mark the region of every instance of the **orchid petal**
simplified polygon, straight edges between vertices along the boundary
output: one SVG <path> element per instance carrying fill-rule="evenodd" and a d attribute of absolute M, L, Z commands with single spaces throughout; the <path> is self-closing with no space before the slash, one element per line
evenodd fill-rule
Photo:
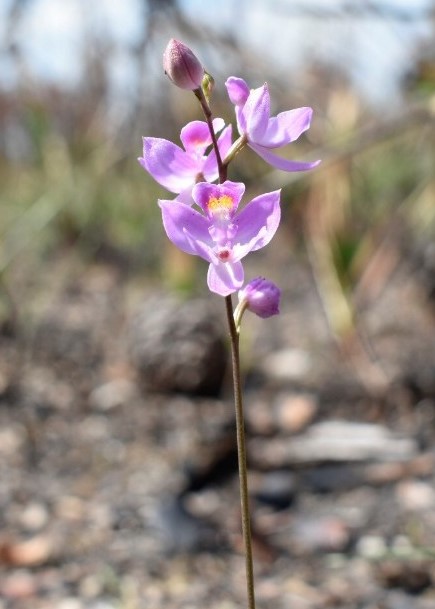
<path fill-rule="evenodd" d="M 144 169 L 149 172 L 156 181 L 171 192 L 178 193 L 184 190 L 194 183 L 196 175 L 198 171 L 197 163 L 184 151 L 172 142 L 161 138 L 145 137 L 143 140 L 143 156 L 138 159 L 139 162 Z"/>
<path fill-rule="evenodd" d="M 232 212 L 236 210 L 245 190 L 245 185 L 242 183 L 238 183 L 227 180 L 224 183 L 215 185 L 206 182 L 202 182 L 195 185 L 192 192 L 192 196 L 196 204 L 203 209 L 205 213 L 209 213 L 208 205 L 211 198 L 220 199 L 221 197 L 228 196 L 233 201 Z"/>
<path fill-rule="evenodd" d="M 210 262 L 213 258 L 208 251 L 208 246 L 207 242 L 211 242 L 208 230 L 209 224 L 206 218 L 201 214 L 189 206 L 177 201 L 163 200 L 159 200 L 159 205 L 162 211 L 163 223 L 168 238 L 181 250 L 189 254 L 201 256 Z"/>
<path fill-rule="evenodd" d="M 219 262 L 215 264 L 210 264 L 208 271 L 207 280 L 208 286 L 211 291 L 225 297 L 238 290 L 243 285 L 244 277 L 244 270 L 241 262 Z"/>
<path fill-rule="evenodd" d="M 207 181 L 211 182 L 215 180 L 219 177 L 219 173 L 214 149 L 212 149 L 207 158 L 203 166 L 202 174 Z M 221 158 L 224 159 L 232 144 L 232 126 L 228 125 L 222 132 L 218 140 L 218 146 Z"/>
<path fill-rule="evenodd" d="M 268 244 L 273 237 L 279 225 L 281 215 L 280 204 L 280 190 L 263 194 L 253 199 L 234 219 L 238 226 L 237 237 L 237 243 L 233 249 L 235 259 L 239 260 L 251 251 L 254 251 L 263 247 Z"/>
<path fill-rule="evenodd" d="M 229 77 L 225 83 L 230 101 L 236 106 L 243 106 L 246 102 L 250 94 L 250 90 L 247 84 L 243 79 L 235 77 Z"/>
<path fill-rule="evenodd" d="M 249 143 L 248 145 L 262 158 L 269 164 L 278 169 L 289 172 L 306 171 L 318 166 L 321 162 L 320 160 L 309 162 L 294 161 L 282 158 L 272 153 L 265 147 L 255 144 Z"/>
<path fill-rule="evenodd" d="M 209 128 L 206 122 L 197 120 L 189 123 L 181 130 L 180 138 L 186 151 L 201 157 L 205 152 L 206 148 L 212 144 L 212 139 Z M 222 130 L 225 125 L 224 119 L 219 118 L 213 119 L 213 128 L 216 133 Z"/>
<path fill-rule="evenodd" d="M 256 142 L 260 141 L 267 129 L 270 117 L 270 97 L 267 84 L 264 84 L 263 86 L 253 90 L 250 94 L 240 113 L 239 119 L 241 126 L 245 128 L 245 132 L 249 141 Z"/>
<path fill-rule="evenodd" d="M 305 131 L 309 129 L 313 111 L 308 107 L 303 107 L 280 113 L 276 117 L 272 117 L 269 121 L 267 129 L 261 140 L 255 142 L 268 148 L 274 148 L 286 145 L 296 140 Z"/>

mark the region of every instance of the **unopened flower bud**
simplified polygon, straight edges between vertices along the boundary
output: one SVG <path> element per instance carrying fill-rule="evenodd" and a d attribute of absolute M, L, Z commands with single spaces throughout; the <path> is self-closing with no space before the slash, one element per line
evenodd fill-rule
<path fill-rule="evenodd" d="M 204 69 L 200 62 L 191 49 L 176 39 L 171 39 L 166 48 L 163 55 L 163 65 L 165 72 L 175 85 L 183 89 L 190 90 L 195 90 L 201 87 L 204 74 Z"/>
<path fill-rule="evenodd" d="M 241 321 L 244 311 L 248 309 L 255 314 L 262 318 L 267 318 L 279 314 L 280 290 L 274 283 L 262 277 L 257 277 L 250 282 L 243 288 L 239 291 L 238 296 L 239 302 L 234 312 L 234 316 L 236 327 L 239 331 Z"/>

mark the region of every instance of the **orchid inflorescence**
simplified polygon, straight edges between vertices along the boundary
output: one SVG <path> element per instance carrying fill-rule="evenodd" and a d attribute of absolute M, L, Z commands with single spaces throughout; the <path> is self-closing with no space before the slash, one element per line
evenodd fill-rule
<path fill-rule="evenodd" d="M 190 254 L 199 256 L 209 263 L 207 282 L 211 291 L 225 297 L 241 289 L 244 282 L 244 269 L 241 261 L 248 253 L 264 247 L 274 236 L 280 221 L 280 191 L 269 192 L 254 198 L 239 211 L 239 206 L 246 186 L 226 179 L 228 164 L 244 146 L 248 146 L 269 164 L 278 169 L 291 172 L 308 170 L 317 166 L 320 161 L 300 162 L 284 159 L 269 151 L 284 146 L 294 141 L 309 128 L 312 115 L 312 108 L 304 107 L 271 116 L 269 91 L 267 84 L 251 91 L 244 79 L 233 77 L 227 78 L 226 87 L 230 101 L 234 104 L 239 138 L 232 143 L 232 125 L 226 126 L 222 118 L 211 119 L 208 101 L 210 78 L 196 57 L 188 47 L 179 41 L 172 39 L 164 52 L 164 70 L 175 84 L 183 89 L 192 90 L 200 100 L 208 121 L 192 121 L 181 130 L 180 138 L 183 148 L 163 138 L 143 137 L 143 156 L 138 159 L 143 168 L 161 185 L 177 196 L 172 200 L 159 200 L 165 230 L 168 237 L 178 248 Z M 259 305 L 251 307 L 249 303 L 257 300 L 251 293 L 259 283 L 257 277 L 247 292 L 251 297 L 243 306 L 264 317 L 278 312 L 280 291 L 275 285 L 269 293 L 274 295 L 277 306 L 267 309 L 274 312 L 263 315 Z M 266 280 L 262 278 L 260 287 L 264 288 Z"/>
<path fill-rule="evenodd" d="M 226 87 L 230 101 L 234 104 L 239 137 L 232 142 L 232 125 L 225 126 L 223 118 L 213 118 L 209 103 L 213 80 L 190 49 L 179 41 L 172 39 L 165 50 L 163 63 L 165 71 L 174 84 L 183 89 L 193 91 L 199 102 L 206 120 L 189 122 L 180 132 L 181 147 L 165 139 L 150 137 L 143 137 L 143 156 L 139 158 L 140 165 L 161 185 L 176 196 L 173 200 L 159 199 L 164 228 L 169 239 L 184 252 L 201 257 L 209 263 L 207 281 L 210 291 L 224 297 L 231 345 L 243 539 L 245 548 L 246 577 L 249 609 L 255 609 L 254 579 L 246 456 L 239 342 L 240 325 L 244 311 L 249 310 L 261 318 L 266 318 L 279 313 L 280 290 L 274 283 L 263 277 L 256 277 L 244 286 L 243 258 L 250 252 L 260 249 L 270 242 L 278 228 L 280 220 L 280 190 L 259 195 L 244 205 L 240 205 L 246 188 L 243 183 L 230 181 L 227 176 L 229 164 L 246 145 L 273 167 L 286 171 L 305 171 L 315 167 L 321 162 L 298 162 L 282 158 L 271 152 L 296 140 L 310 125 L 312 110 L 307 107 L 287 111 L 271 117 L 270 98 L 267 83 L 251 91 L 244 79 L 233 77 L 227 78 Z M 239 302 L 233 311 L 232 294 L 237 291 Z"/>

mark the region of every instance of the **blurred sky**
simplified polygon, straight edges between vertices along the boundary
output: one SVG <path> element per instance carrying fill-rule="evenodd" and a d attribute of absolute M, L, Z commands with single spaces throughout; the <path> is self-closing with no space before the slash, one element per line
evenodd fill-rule
<path fill-rule="evenodd" d="M 357 89 L 372 103 L 387 105 L 397 98 L 399 78 L 412 67 L 415 52 L 421 42 L 429 42 L 434 35 L 434 27 L 429 18 L 428 8 L 435 5 L 434 0 L 294 0 L 223 0 L 206 2 L 199 0 L 180 0 L 179 5 L 193 24 L 206 23 L 223 31 L 234 34 L 244 47 L 268 56 L 285 70 L 299 70 L 307 58 L 316 58 L 324 62 L 333 62 L 348 71 Z M 74 87 L 82 75 L 82 60 L 85 44 L 91 34 L 115 44 L 116 51 L 111 58 L 111 75 L 114 85 L 127 93 L 135 74 L 129 48 L 139 41 L 143 25 L 141 0 L 100 0 L 94 3 L 87 0 L 26 0 L 27 7 L 17 35 L 27 63 L 35 79 Z M 5 88 L 14 87 L 17 78 L 12 60 L 2 51 L 0 58 L 0 87 Z M 0 0 L 0 42 L 7 39 L 5 16 L 13 0 Z M 396 11 L 396 18 L 392 17 L 391 10 Z M 162 51 L 167 39 L 162 42 Z"/>

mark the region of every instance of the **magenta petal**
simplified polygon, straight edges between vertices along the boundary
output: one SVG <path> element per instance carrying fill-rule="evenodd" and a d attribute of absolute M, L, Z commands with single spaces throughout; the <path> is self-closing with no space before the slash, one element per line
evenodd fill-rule
<path fill-rule="evenodd" d="M 313 111 L 308 107 L 304 107 L 280 113 L 276 117 L 272 117 L 269 122 L 268 127 L 262 139 L 255 142 L 268 148 L 274 148 L 286 145 L 295 140 L 304 132 L 309 129 Z"/>
<path fill-rule="evenodd" d="M 232 104 L 236 106 L 243 106 L 246 102 L 250 94 L 250 90 L 247 84 L 243 79 L 235 77 L 229 77 L 225 83 L 227 89 L 228 95 Z"/>
<path fill-rule="evenodd" d="M 235 221 L 238 227 L 237 234 L 237 239 L 238 243 L 233 248 L 235 259 L 239 260 L 251 251 L 254 251 L 263 247 L 268 244 L 273 237 L 279 225 L 281 215 L 280 204 L 280 190 L 263 194 L 255 198 L 236 216 Z"/>
<path fill-rule="evenodd" d="M 320 164 L 320 160 L 309 162 L 291 161 L 293 160 L 284 159 L 270 152 L 268 149 L 256 144 L 249 143 L 249 146 L 262 158 L 269 164 L 278 169 L 289 172 L 306 171 L 314 168 Z"/>
<path fill-rule="evenodd" d="M 204 163 L 202 172 L 205 179 L 211 182 L 217 179 L 219 175 L 215 152 L 213 148 Z M 223 131 L 218 139 L 218 145 L 222 161 L 224 159 L 232 144 L 232 126 L 228 125 Z"/>
<path fill-rule="evenodd" d="M 179 249 L 189 254 L 200 256 L 210 262 L 213 256 L 208 252 L 207 242 L 211 240 L 208 231 L 209 224 L 205 217 L 201 214 L 187 205 L 178 201 L 163 200 L 159 200 L 159 205 L 162 211 L 163 224 L 168 237 Z"/>
<path fill-rule="evenodd" d="M 249 142 L 257 142 L 262 139 L 267 129 L 270 117 L 270 98 L 267 83 L 263 86 L 253 90 L 250 94 L 243 108 L 240 113 L 239 118 L 240 126 L 245 128 Z"/>
<path fill-rule="evenodd" d="M 242 183 L 236 183 L 228 180 L 221 184 L 210 184 L 206 182 L 202 182 L 195 185 L 192 192 L 192 196 L 195 202 L 199 206 L 203 209 L 205 213 L 208 213 L 208 204 L 211 198 L 219 199 L 220 197 L 227 196 L 231 198 L 233 202 L 233 206 L 232 210 L 236 210 L 245 190 L 245 185 Z"/>
<path fill-rule="evenodd" d="M 208 286 L 211 291 L 225 297 L 238 290 L 243 285 L 244 277 L 244 270 L 241 262 L 219 262 L 215 264 L 210 264 L 208 271 L 207 280 Z"/>
<path fill-rule="evenodd" d="M 184 190 L 194 183 L 197 172 L 197 163 L 185 152 L 173 143 L 167 140 L 158 138 L 146 137 L 143 140 L 143 156 L 138 159 L 142 167 L 149 172 L 156 181 L 170 191 L 174 193 L 178 193 Z"/>
<path fill-rule="evenodd" d="M 203 155 L 207 147 L 213 143 L 207 123 L 203 121 L 192 121 L 185 126 L 181 131 L 180 138 L 186 151 L 201 156 Z M 222 130 L 225 124 L 222 118 L 217 118 L 213 120 L 213 126 L 215 133 L 216 133 Z"/>

